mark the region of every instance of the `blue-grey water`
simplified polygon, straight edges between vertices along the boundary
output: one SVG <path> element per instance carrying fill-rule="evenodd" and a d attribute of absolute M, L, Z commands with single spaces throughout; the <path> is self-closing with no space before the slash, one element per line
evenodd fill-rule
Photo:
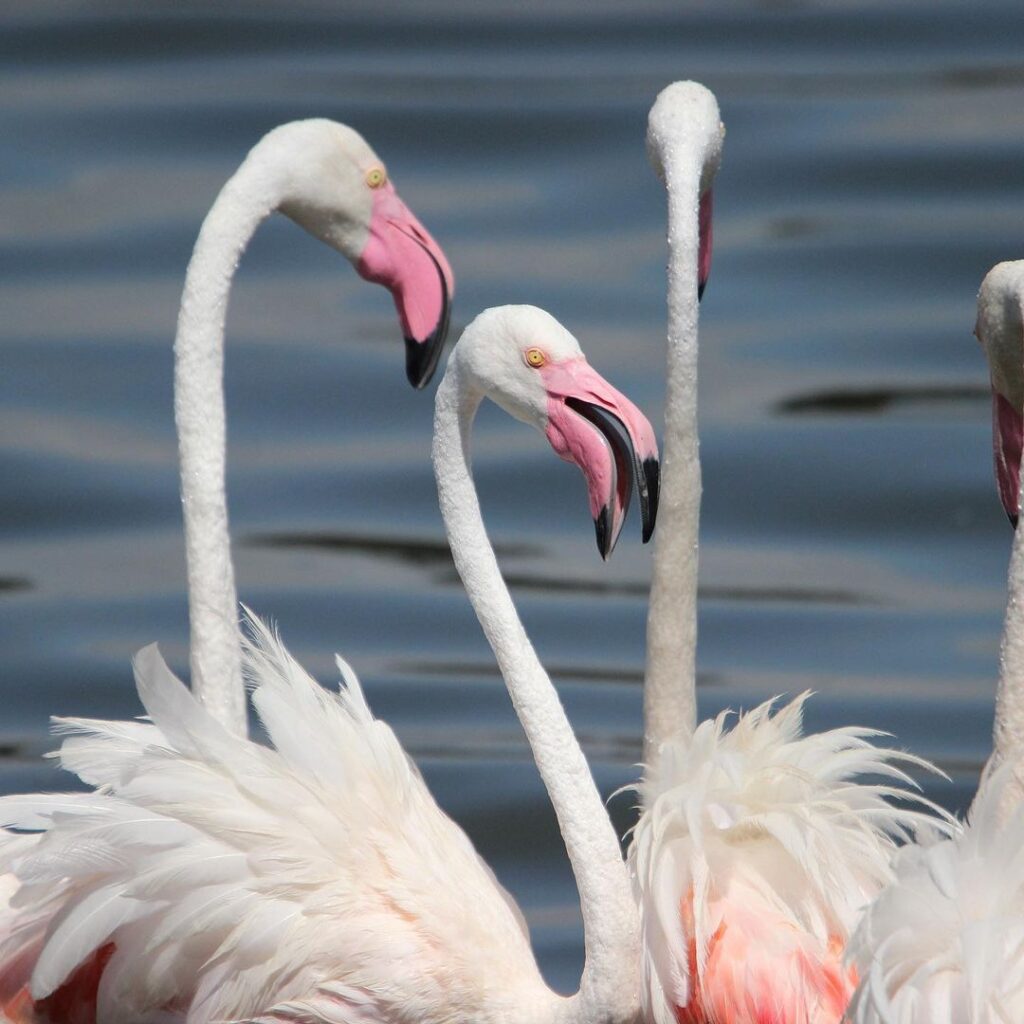
<path fill-rule="evenodd" d="M 987 372 L 972 333 L 976 287 L 993 262 L 1024 256 L 1024 7 L 1016 0 L 520 1 L 74 3 L 10 0 L 0 8 L 0 643 L 0 791 L 67 785 L 43 753 L 49 714 L 135 715 L 129 656 L 154 639 L 182 672 L 187 662 L 185 587 L 171 402 L 171 342 L 184 267 L 204 211 L 249 146 L 277 122 L 317 114 L 357 126 L 384 157 L 403 195 L 447 250 L 458 278 L 455 331 L 485 305 L 524 301 L 546 306 L 579 336 L 592 362 L 661 424 L 664 350 L 664 196 L 643 152 L 646 111 L 657 91 L 674 78 L 697 78 L 716 91 L 729 132 L 716 191 L 716 256 L 701 318 L 701 449 L 704 471 L 699 664 L 702 714 L 812 687 L 811 727 L 855 722 L 895 732 L 898 744 L 936 760 L 953 778 L 927 789 L 950 808 L 966 804 L 987 753 L 1010 533 L 991 482 Z M 326 682 L 337 649 L 360 671 L 375 711 L 394 725 L 438 795 L 524 906 L 545 972 L 570 989 L 581 965 L 580 915 L 556 826 L 496 670 L 446 554 L 428 458 L 433 395 L 409 390 L 391 299 L 290 223 L 278 218 L 265 226 L 242 261 L 228 323 L 229 489 L 241 597 L 275 618 L 292 650 Z M 478 422 L 476 466 L 486 517 L 528 629 L 552 673 L 606 794 L 633 779 L 639 746 L 643 633 L 650 562 L 633 521 L 607 567 L 598 560 L 581 479 L 534 433 L 491 408 Z M 630 823 L 629 797 L 611 803 L 622 830 Z"/>

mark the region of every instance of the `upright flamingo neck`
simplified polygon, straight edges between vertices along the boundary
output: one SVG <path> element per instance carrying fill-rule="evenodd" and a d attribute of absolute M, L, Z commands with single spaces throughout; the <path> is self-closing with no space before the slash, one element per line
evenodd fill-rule
<path fill-rule="evenodd" d="M 457 570 L 497 660 L 558 820 L 579 891 L 584 927 L 586 959 L 580 990 L 558 1019 L 581 1022 L 633 1020 L 638 1006 L 636 967 L 639 955 L 636 911 L 618 841 L 584 756 L 553 686 L 526 635 L 486 533 L 471 473 L 470 439 L 473 419 L 483 396 L 466 386 L 454 356 L 437 393 L 433 456 L 441 510 Z"/>
<path fill-rule="evenodd" d="M 663 741 L 684 732 L 692 732 L 696 725 L 696 666 L 698 543 L 701 479 L 697 432 L 699 201 L 701 163 L 685 144 L 655 137 L 664 171 L 668 201 L 668 310 L 665 426 L 658 528 L 655 543 L 647 632 L 646 673 L 644 689 L 644 764 L 652 764 Z"/>
<path fill-rule="evenodd" d="M 1024 522 L 1015 528 L 1008 575 L 1008 595 L 1001 646 L 994 721 L 993 750 L 990 768 L 1009 762 L 1014 765 L 1013 774 L 1002 791 L 999 817 L 1004 821 L 1024 800 Z"/>
<path fill-rule="evenodd" d="M 265 168 L 251 155 L 223 188 L 204 221 L 187 270 L 174 348 L 175 419 L 178 435 L 189 598 L 191 679 L 193 690 L 219 721 L 237 735 L 247 735 L 247 723 L 239 641 L 237 599 L 229 539 L 225 484 L 226 430 L 223 379 L 224 329 L 230 289 L 238 261 L 257 227 L 277 205 L 276 189 Z"/>

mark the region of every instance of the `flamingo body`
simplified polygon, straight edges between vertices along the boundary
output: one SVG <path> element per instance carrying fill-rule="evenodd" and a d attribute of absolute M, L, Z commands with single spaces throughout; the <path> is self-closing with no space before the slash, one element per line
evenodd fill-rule
<path fill-rule="evenodd" d="M 803 736 L 801 715 L 806 693 L 772 714 L 772 701 L 740 716 L 729 730 L 726 712 L 666 744 L 638 787 L 643 806 L 628 855 L 641 916 L 644 1006 L 650 1021 L 664 1024 L 837 1024 L 856 983 L 856 974 L 842 964 L 843 949 L 864 906 L 891 877 L 889 863 L 897 838 L 904 837 L 922 816 L 918 809 L 894 807 L 887 798 L 908 793 L 892 784 L 908 782 L 899 762 L 920 763 L 911 756 L 872 745 L 869 730 L 849 727 Z M 890 782 L 867 785 L 857 777 L 878 776 Z"/>
<path fill-rule="evenodd" d="M 1024 806 L 1002 823 L 1000 809 L 1010 777 L 1006 768 L 984 783 L 974 802 L 965 829 L 952 837 L 925 830 L 917 844 L 902 849 L 895 863 L 895 880 L 871 907 L 851 942 L 850 955 L 864 976 L 850 1008 L 851 1024 L 1010 1024 L 1024 1019 Z"/>
<path fill-rule="evenodd" d="M 2 937 L 0 961 L 23 961 L 37 1016 L 22 1019 L 147 1024 L 151 1021 L 296 1021 L 338 1024 L 369 1021 L 500 1021 L 518 1019 L 532 1005 L 541 1017 L 553 1000 L 533 960 L 522 917 L 459 827 L 440 810 L 390 728 L 372 717 L 354 674 L 339 660 L 344 684 L 337 695 L 325 691 L 293 660 L 273 634 L 253 620 L 255 639 L 245 655 L 254 704 L 273 745 L 272 749 L 230 735 L 169 671 L 154 646 L 141 651 L 134 662 L 138 691 L 151 723 L 62 720 L 61 765 L 95 788 L 92 794 L 4 798 L 0 804 L 5 825 L 47 829 L 12 864 L 22 882 L 20 906 L 40 907 L 30 927 Z"/>

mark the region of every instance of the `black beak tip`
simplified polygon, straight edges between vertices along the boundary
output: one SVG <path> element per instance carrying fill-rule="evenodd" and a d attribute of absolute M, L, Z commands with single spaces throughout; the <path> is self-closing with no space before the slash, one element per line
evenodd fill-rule
<path fill-rule="evenodd" d="M 445 345 L 449 322 L 449 309 L 446 301 L 441 319 L 434 331 L 424 342 L 408 337 L 404 338 L 406 349 L 406 373 L 409 382 L 414 389 L 421 390 L 429 383 L 435 372 Z"/>
<path fill-rule="evenodd" d="M 655 531 L 660 491 L 660 467 L 658 459 L 651 456 L 643 460 L 642 469 L 646 484 L 647 497 L 642 507 L 642 540 L 644 544 L 648 543 Z"/>
<path fill-rule="evenodd" d="M 1019 515 L 1015 513 L 1016 514 L 1008 514 L 1008 518 L 1011 525 L 1014 530 L 1016 530 L 1018 526 Z"/>
<path fill-rule="evenodd" d="M 445 345 L 450 322 L 451 302 L 447 284 L 435 259 L 442 295 L 442 307 L 437 324 L 433 332 L 421 342 L 414 338 L 405 337 L 406 355 L 406 372 L 408 381 L 414 389 L 421 390 L 429 383 L 436 369 Z"/>
<path fill-rule="evenodd" d="M 611 553 L 611 518 L 609 506 L 605 505 L 594 520 L 597 544 L 602 560 L 607 561 Z"/>
<path fill-rule="evenodd" d="M 424 342 L 418 342 L 415 338 L 405 337 L 406 351 L 406 375 L 411 386 L 417 390 L 423 389 L 432 377 L 437 362 L 436 358 L 431 359 L 432 347 L 439 350 L 440 346 L 434 345 L 431 338 Z"/>
<path fill-rule="evenodd" d="M 705 280 L 699 280 L 698 285 L 698 301 L 702 300 L 706 287 L 707 282 L 705 278 Z"/>

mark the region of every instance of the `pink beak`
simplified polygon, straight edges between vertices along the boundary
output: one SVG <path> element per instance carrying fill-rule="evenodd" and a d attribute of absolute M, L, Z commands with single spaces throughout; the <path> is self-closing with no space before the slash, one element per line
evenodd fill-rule
<path fill-rule="evenodd" d="M 587 484 L 590 510 L 595 524 L 598 547 L 603 559 L 607 559 L 614 548 L 626 516 L 635 479 L 640 501 L 643 542 L 649 541 L 655 526 L 660 482 L 657 446 L 653 428 L 638 408 L 589 366 L 583 356 L 549 364 L 540 370 L 548 396 L 548 423 L 546 435 L 559 457 L 579 465 Z"/>
<path fill-rule="evenodd" d="M 366 279 L 383 285 L 391 291 L 399 316 L 406 344 L 406 375 L 414 388 L 423 388 L 433 375 L 443 348 L 449 324 L 450 304 L 454 291 L 454 277 L 444 253 L 423 226 L 398 196 L 389 182 L 374 191 L 368 239 L 357 265 L 357 272 Z"/>
<path fill-rule="evenodd" d="M 712 189 L 708 188 L 701 197 L 699 203 L 699 245 L 698 268 L 698 300 L 702 298 L 710 273 L 712 257 L 712 245 L 713 237 L 712 222 L 713 202 Z"/>
<path fill-rule="evenodd" d="M 1007 399 L 993 388 L 993 441 L 995 472 L 1000 499 L 1012 525 L 1016 528 L 1018 523 L 1020 490 L 1020 469 L 1022 450 L 1024 446 L 1024 415 Z"/>

